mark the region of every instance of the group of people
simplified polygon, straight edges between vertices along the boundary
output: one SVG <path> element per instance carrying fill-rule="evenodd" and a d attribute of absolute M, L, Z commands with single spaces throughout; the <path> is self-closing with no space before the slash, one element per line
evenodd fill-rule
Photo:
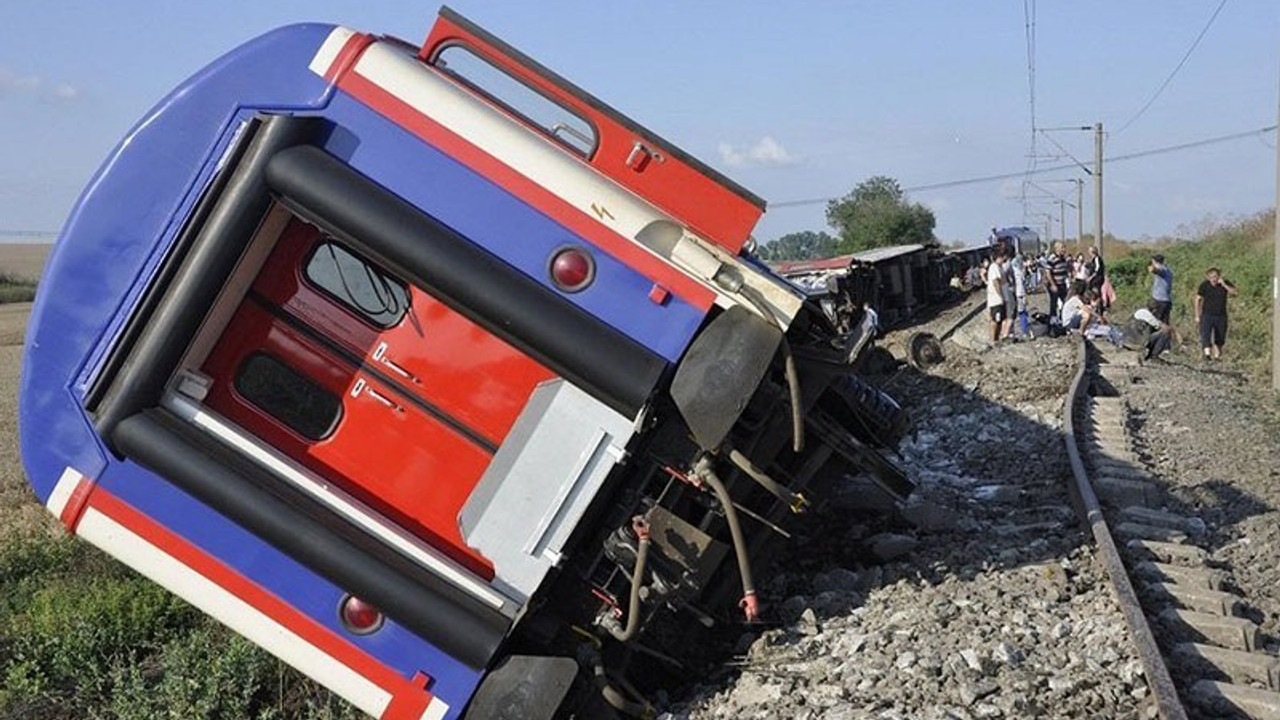
<path fill-rule="evenodd" d="M 1095 248 L 1089 247 L 1087 258 L 1081 254 L 1077 263 L 1067 254 L 1063 242 L 1055 243 L 1052 254 L 1039 256 L 1027 263 L 1016 248 L 1002 240 L 994 245 L 992 258 L 983 261 L 981 274 L 985 287 L 992 342 L 1033 336 L 1026 295 L 1037 291 L 1042 282 L 1049 300 L 1049 321 L 1068 329 L 1087 329 L 1091 324 L 1087 319 L 1104 312 L 1114 298 L 1106 281 L 1104 262 Z M 1015 333 L 1015 317 L 1018 321 Z"/>
<path fill-rule="evenodd" d="M 1085 304 L 1098 307 L 1103 313 L 1114 300 L 1114 294 L 1107 279 L 1105 264 L 1096 247 L 1090 246 L 1085 254 L 1079 254 L 1073 259 L 1067 252 L 1063 242 L 1055 242 L 1052 253 L 1044 259 L 1048 282 L 1046 288 L 1049 300 L 1049 316 L 1062 318 L 1062 309 L 1069 298 L 1073 295 L 1084 298 L 1086 292 L 1093 296 Z M 1080 291 L 1072 294 L 1073 288 Z"/>
<path fill-rule="evenodd" d="M 1015 337 L 1013 331 L 1015 315 L 1020 319 L 1021 335 L 1028 335 L 1027 278 L 1025 264 L 1019 254 L 1008 244 L 1002 242 L 996 244 L 992 258 L 983 260 L 982 275 L 986 290 L 986 303 L 990 324 L 990 338 L 993 343 Z"/>
<path fill-rule="evenodd" d="M 984 260 L 981 272 L 985 287 L 991 342 L 1030 336 L 1027 297 L 1039 277 L 1043 277 L 1049 308 L 1045 321 L 1056 329 L 1080 332 L 1088 337 L 1100 337 L 1144 351 L 1144 359 L 1157 358 L 1182 342 L 1170 319 L 1173 305 L 1173 273 L 1160 253 L 1151 255 L 1147 270 L 1152 279 L 1151 296 L 1146 306 L 1135 312 L 1129 325 L 1123 329 L 1108 322 L 1108 312 L 1115 296 L 1106 275 L 1106 266 L 1096 247 L 1089 247 L 1085 253 L 1071 258 L 1062 242 L 1056 242 L 1050 254 L 1028 263 L 1007 243 L 996 243 L 991 260 Z M 1227 300 L 1239 291 L 1215 266 L 1209 269 L 1194 298 L 1194 314 L 1204 361 L 1219 361 L 1226 340 L 1228 324 Z M 1015 334 L 1015 317 L 1020 331 Z"/>

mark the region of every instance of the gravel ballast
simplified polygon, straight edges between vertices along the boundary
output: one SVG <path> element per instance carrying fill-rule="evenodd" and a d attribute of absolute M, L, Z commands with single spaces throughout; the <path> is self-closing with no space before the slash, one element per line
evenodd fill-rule
<path fill-rule="evenodd" d="M 1061 432 L 1063 402 L 1076 366 L 1074 339 L 1045 339 L 986 347 L 986 319 L 979 315 L 944 345 L 948 359 L 926 374 L 904 366 L 876 379 L 911 413 L 914 431 L 901 445 L 901 463 L 919 487 L 901 512 L 879 516 L 836 507 L 826 508 L 816 530 L 765 588 L 772 626 L 743 634 L 732 662 L 721 674 L 707 679 L 665 715 L 673 720 L 724 718 L 852 719 L 1077 717 L 1152 718 L 1145 678 L 1088 537 L 1078 526 L 1066 491 L 1070 473 Z M 963 307 L 921 329 L 941 333 Z M 905 341 L 892 335 L 882 343 L 892 349 Z"/>

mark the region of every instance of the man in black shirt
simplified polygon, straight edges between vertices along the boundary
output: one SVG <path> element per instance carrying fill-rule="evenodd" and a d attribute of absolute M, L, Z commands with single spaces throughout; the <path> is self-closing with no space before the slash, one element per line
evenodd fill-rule
<path fill-rule="evenodd" d="M 1221 350 L 1226 338 L 1228 325 L 1227 310 L 1227 297 L 1237 295 L 1237 288 L 1223 277 L 1217 267 L 1208 270 L 1204 281 L 1200 284 L 1194 304 L 1196 321 L 1198 325 L 1204 360 L 1220 360 Z"/>
<path fill-rule="evenodd" d="M 1065 302 L 1071 281 L 1071 263 L 1065 253 L 1065 245 L 1060 242 L 1054 242 L 1053 251 L 1046 259 L 1045 264 L 1047 279 L 1047 292 L 1049 300 L 1049 317 L 1058 317 L 1061 305 Z"/>

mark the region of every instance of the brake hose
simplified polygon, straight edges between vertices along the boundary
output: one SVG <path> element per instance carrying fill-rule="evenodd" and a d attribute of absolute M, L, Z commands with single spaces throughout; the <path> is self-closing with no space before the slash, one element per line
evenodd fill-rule
<path fill-rule="evenodd" d="M 748 622 L 754 622 L 758 617 L 758 603 L 745 543 L 736 509 L 725 487 L 712 468 L 709 458 L 704 456 L 698 462 L 694 470 L 713 490 L 724 510 L 731 536 L 743 587 L 743 597 L 739 603 Z"/>
<path fill-rule="evenodd" d="M 639 541 L 635 564 L 631 578 L 631 584 L 627 614 L 627 623 L 625 629 L 620 630 L 615 627 L 609 627 L 609 631 L 619 642 L 627 642 L 633 638 L 639 627 L 641 595 L 641 590 L 650 544 L 650 528 L 647 520 L 640 516 L 635 516 L 632 521 L 632 526 L 637 535 Z"/>
<path fill-rule="evenodd" d="M 743 283 L 737 290 L 738 294 L 749 301 L 768 322 L 782 333 L 780 346 L 784 359 L 784 367 L 792 408 L 793 436 L 793 451 L 800 454 L 804 446 L 804 428 L 799 377 L 793 353 L 784 330 L 760 293 L 754 288 Z"/>
<path fill-rule="evenodd" d="M 631 700 L 613 685 L 608 677 L 601 661 L 597 659 L 594 663 L 593 671 L 596 682 L 605 701 L 616 710 L 630 716 L 647 720 L 655 717 L 656 713 L 652 705 L 646 702 Z"/>

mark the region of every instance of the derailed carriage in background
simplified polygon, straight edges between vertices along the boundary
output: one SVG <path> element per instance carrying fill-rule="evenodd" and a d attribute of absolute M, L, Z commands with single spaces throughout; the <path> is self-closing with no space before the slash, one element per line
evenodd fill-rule
<path fill-rule="evenodd" d="M 967 271 L 980 265 L 991 249 L 983 247 L 943 250 L 936 245 L 907 244 L 878 248 L 826 259 L 779 262 L 773 267 L 778 273 L 805 291 L 807 296 L 820 307 L 836 327 L 846 329 L 861 323 L 864 303 L 876 310 L 884 327 L 901 324 L 926 309 L 935 308 L 969 288 L 963 283 Z"/>
<path fill-rule="evenodd" d="M 90 182 L 53 250 L 32 316 L 22 376 L 20 422 L 23 459 L 37 496 L 73 532 L 121 559 L 378 718 L 456 718 L 644 715 L 646 690 L 683 671 L 697 636 L 756 617 L 752 575 L 832 480 L 868 471 L 892 497 L 905 497 L 912 485 L 880 455 L 902 432 L 900 410 L 849 371 L 867 341 L 860 328 L 837 327 L 814 302 L 751 257 L 748 240 L 764 202 L 446 8 L 422 46 L 321 24 L 288 26 L 236 48 L 174 91 L 133 129 Z"/>

